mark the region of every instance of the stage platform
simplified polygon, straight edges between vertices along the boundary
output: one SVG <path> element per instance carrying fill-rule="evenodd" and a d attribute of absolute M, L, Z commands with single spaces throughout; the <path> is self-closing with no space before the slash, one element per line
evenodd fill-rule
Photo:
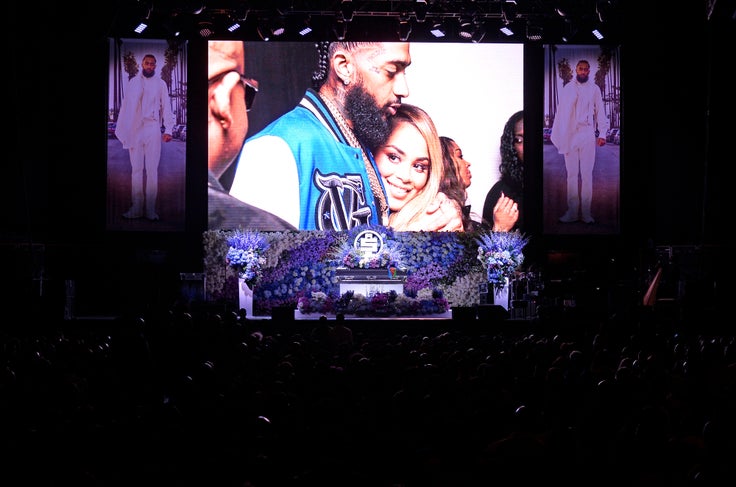
<path fill-rule="evenodd" d="M 407 316 L 397 316 L 395 315 L 382 317 L 380 316 L 363 316 L 347 314 L 345 316 L 345 320 L 389 320 L 393 321 L 400 320 L 449 320 L 453 319 L 453 314 L 452 310 L 450 310 L 441 314 L 434 314 Z M 294 310 L 294 320 L 319 320 L 322 316 L 326 316 L 328 320 L 332 320 L 336 319 L 335 314 L 329 313 L 331 314 L 310 313 L 306 314 L 302 313 L 298 310 Z"/>
<path fill-rule="evenodd" d="M 433 321 L 492 321 L 507 320 L 511 318 L 509 312 L 501 306 L 495 305 L 479 305 L 471 307 L 454 307 L 444 313 L 407 316 L 403 315 L 379 316 L 363 316 L 351 314 L 345 314 L 346 321 L 416 321 L 420 322 Z M 263 319 L 280 321 L 302 321 L 319 320 L 322 314 L 318 313 L 303 314 L 298 310 L 285 308 L 281 309 L 274 309 L 272 316 L 255 316 L 250 318 L 256 320 Z M 335 313 L 324 314 L 328 320 L 335 320 Z"/>

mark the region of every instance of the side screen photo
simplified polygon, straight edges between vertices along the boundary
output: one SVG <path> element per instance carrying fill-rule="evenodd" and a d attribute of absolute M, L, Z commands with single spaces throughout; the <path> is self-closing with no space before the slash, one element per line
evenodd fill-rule
<path fill-rule="evenodd" d="M 187 69 L 186 44 L 172 44 L 164 40 L 126 39 L 110 39 L 107 128 L 107 183 L 106 226 L 108 230 L 127 231 L 181 231 L 185 228 L 186 188 Z"/>
<path fill-rule="evenodd" d="M 620 192 L 622 125 L 621 102 L 621 74 L 619 49 L 592 45 L 546 45 L 545 50 L 544 112 L 543 130 L 543 229 L 545 234 L 560 235 L 615 235 L 620 233 Z"/>

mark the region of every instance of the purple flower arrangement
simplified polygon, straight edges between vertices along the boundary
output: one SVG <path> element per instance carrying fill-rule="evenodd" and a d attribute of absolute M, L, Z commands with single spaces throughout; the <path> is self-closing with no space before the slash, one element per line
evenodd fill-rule
<path fill-rule="evenodd" d="M 523 264 L 524 260 L 523 250 L 530 239 L 518 231 L 510 232 L 492 232 L 484 234 L 477 238 L 477 243 L 479 244 L 477 258 L 486 268 L 488 281 L 497 289 L 504 287 L 508 278 L 512 277 L 517 268 Z"/>
<path fill-rule="evenodd" d="M 227 242 L 229 248 L 226 257 L 226 263 L 237 271 L 239 278 L 243 278 L 250 287 L 257 281 L 261 274 L 262 267 L 265 263 L 264 253 L 270 247 L 265 235 L 257 231 L 245 231 L 237 230 L 232 236 L 228 237 Z"/>
<path fill-rule="evenodd" d="M 349 291 L 338 297 L 319 292 L 313 292 L 308 296 L 303 296 L 298 299 L 297 309 L 304 314 L 310 314 L 314 313 L 325 314 L 341 313 L 359 316 L 410 316 L 440 314 L 447 312 L 451 307 L 440 289 L 435 289 L 416 297 L 410 297 L 393 291 L 385 292 L 379 292 L 366 296 Z"/>

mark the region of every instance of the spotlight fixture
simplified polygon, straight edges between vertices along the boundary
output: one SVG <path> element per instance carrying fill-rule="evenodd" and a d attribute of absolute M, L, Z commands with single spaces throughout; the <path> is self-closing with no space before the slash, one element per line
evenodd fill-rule
<path fill-rule="evenodd" d="M 345 22 L 352 22 L 354 15 L 354 8 L 352 4 L 352 0 L 342 0 L 340 8 L 341 13 L 343 18 Z"/>
<path fill-rule="evenodd" d="M 260 38 L 265 41 L 268 41 L 274 38 L 282 36 L 285 32 L 284 19 L 280 16 L 273 17 L 275 18 L 263 17 L 259 18 L 257 28 L 257 32 Z"/>
<path fill-rule="evenodd" d="M 427 13 L 427 0 L 416 0 L 414 11 L 415 16 L 417 23 L 421 23 L 425 22 Z"/>
<path fill-rule="evenodd" d="M 429 32 L 436 38 L 441 38 L 446 36 L 447 30 L 442 20 L 436 20 L 433 24 Z"/>
<path fill-rule="evenodd" d="M 226 12 L 228 18 L 231 22 L 227 29 L 231 33 L 232 33 L 240 29 L 247 19 L 249 11 L 236 9 L 231 12 Z"/>
<path fill-rule="evenodd" d="M 517 15 L 517 4 L 516 0 L 505 0 L 501 5 L 501 15 L 504 22 L 507 25 L 514 21 Z"/>
<path fill-rule="evenodd" d="M 562 37 L 562 41 L 566 43 L 571 43 L 574 38 L 577 34 L 577 28 L 571 23 L 566 23 L 564 26 L 564 31 Z"/>
<path fill-rule="evenodd" d="M 177 17 L 170 16 L 163 19 L 162 22 L 162 26 L 167 33 L 169 37 L 174 38 L 181 36 L 181 26 L 179 22 Z"/>
<path fill-rule="evenodd" d="M 575 10 L 574 0 L 555 0 L 553 3 L 553 8 L 557 15 L 563 18 L 567 19 L 572 17 Z"/>
<path fill-rule="evenodd" d="M 262 40 L 268 42 L 271 38 L 271 32 L 270 28 L 269 19 L 264 17 L 258 18 L 257 31 L 259 36 Z"/>
<path fill-rule="evenodd" d="M 412 27 L 410 19 L 409 14 L 405 12 L 401 12 L 399 18 L 398 31 L 397 31 L 400 41 L 404 42 L 408 41 L 410 35 L 412 31 Z"/>
<path fill-rule="evenodd" d="M 345 20 L 341 16 L 337 16 L 334 20 L 333 31 L 337 40 L 340 41 L 344 41 L 346 37 L 347 29 L 347 24 Z"/>
<path fill-rule="evenodd" d="M 541 25 L 536 22 L 531 21 L 533 20 L 528 20 L 526 27 L 526 36 L 528 40 L 533 41 L 538 41 L 542 40 L 543 36 L 543 29 Z"/>
<path fill-rule="evenodd" d="M 471 41 L 474 43 L 480 43 L 486 35 L 486 29 L 485 24 L 481 21 L 474 21 L 474 28 L 471 37 Z"/>
<path fill-rule="evenodd" d="M 595 12 L 599 22 L 605 23 L 608 19 L 612 6 L 611 0 L 596 0 L 595 8 Z"/>
<path fill-rule="evenodd" d="M 592 30 L 592 33 L 597 40 L 601 40 L 605 37 L 604 36 L 600 30 L 596 28 Z"/>
<path fill-rule="evenodd" d="M 505 0 L 501 5 L 501 16 L 503 24 L 500 31 L 507 36 L 511 36 L 515 34 L 509 25 L 515 20 L 517 12 L 517 5 L 515 0 Z"/>
<path fill-rule="evenodd" d="M 283 17 L 277 16 L 271 21 L 270 28 L 271 32 L 274 37 L 278 37 L 282 36 L 285 32 L 285 22 Z"/>
<path fill-rule="evenodd" d="M 472 38 L 473 28 L 473 23 L 471 19 L 466 17 L 462 17 L 459 21 L 459 25 L 458 36 L 463 39 L 468 40 Z"/>
<path fill-rule="evenodd" d="M 304 19 L 302 24 L 298 31 L 299 35 L 303 37 L 306 36 L 312 32 L 313 30 L 311 26 L 311 20 L 309 16 Z"/>
<path fill-rule="evenodd" d="M 214 34 L 214 26 L 212 22 L 208 21 L 200 21 L 198 24 L 198 30 L 200 37 L 204 38 L 208 38 Z"/>
<path fill-rule="evenodd" d="M 150 17 L 153 10 L 153 5 L 151 4 L 147 10 L 146 14 L 133 30 L 135 33 L 140 34 L 146 30 L 148 26 Z"/>

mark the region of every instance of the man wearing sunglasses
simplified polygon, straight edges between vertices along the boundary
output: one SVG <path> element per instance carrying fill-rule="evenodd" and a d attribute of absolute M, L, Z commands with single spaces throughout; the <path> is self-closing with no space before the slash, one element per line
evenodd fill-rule
<path fill-rule="evenodd" d="M 223 186 L 220 179 L 233 162 L 241 149 L 248 130 L 248 112 L 253 105 L 258 89 L 257 81 L 247 78 L 244 73 L 245 59 L 243 41 L 208 41 L 208 92 L 207 96 L 208 118 L 208 229 L 229 229 L 250 227 L 266 231 L 277 231 L 295 228 L 274 215 L 232 197 Z"/>

